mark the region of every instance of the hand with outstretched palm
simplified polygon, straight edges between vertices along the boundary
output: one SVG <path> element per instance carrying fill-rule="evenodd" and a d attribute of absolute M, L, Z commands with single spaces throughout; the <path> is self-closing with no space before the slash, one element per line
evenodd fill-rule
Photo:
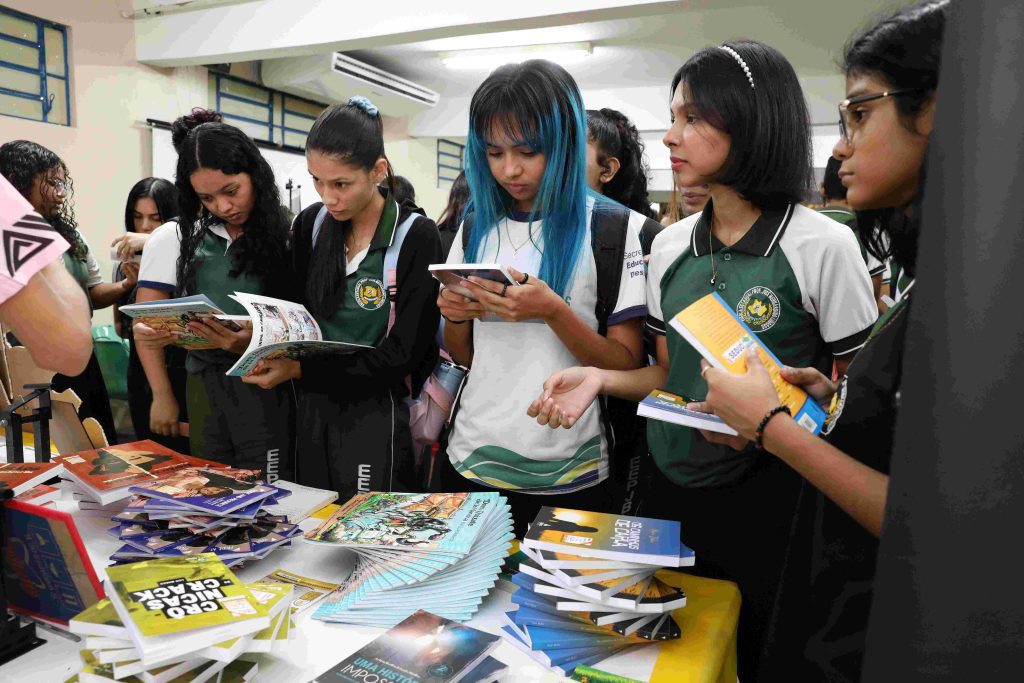
<path fill-rule="evenodd" d="M 535 417 L 539 424 L 548 426 L 554 429 L 561 427 L 570 429 L 592 404 L 601 391 L 601 383 L 597 368 L 591 367 L 572 367 L 554 374 L 545 382 L 542 394 L 530 404 L 527 413 L 530 417 Z"/>

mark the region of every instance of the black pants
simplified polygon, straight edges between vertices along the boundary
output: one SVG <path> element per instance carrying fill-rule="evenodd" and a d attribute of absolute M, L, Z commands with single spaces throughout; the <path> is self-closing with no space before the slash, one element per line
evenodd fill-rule
<path fill-rule="evenodd" d="M 173 437 L 156 434 L 150 430 L 150 411 L 152 403 L 152 391 L 137 353 L 134 341 L 130 339 L 130 346 L 127 376 L 128 403 L 134 431 L 137 440 L 152 440 L 179 453 L 189 454 L 191 451 L 188 437 Z M 187 423 L 186 374 L 184 367 L 184 357 L 187 352 L 177 347 L 169 346 L 165 348 L 166 366 L 172 389 L 179 406 L 179 422 Z"/>
<path fill-rule="evenodd" d="M 109 443 L 116 444 L 118 439 L 108 393 L 99 363 L 95 353 L 92 353 L 85 369 L 81 374 L 71 377 L 60 374 L 55 375 L 52 382 L 53 391 L 59 393 L 70 388 L 82 400 L 78 413 L 81 419 L 92 417 L 99 422 Z"/>
<path fill-rule="evenodd" d="M 197 374 L 189 374 L 186 385 L 192 454 L 224 463 L 232 467 L 261 470 L 266 481 L 271 484 L 278 479 L 293 480 L 295 393 L 291 382 L 284 383 L 270 390 L 243 383 L 240 378 L 225 376 L 225 367 L 214 365 L 205 368 Z"/>
<path fill-rule="evenodd" d="M 744 683 L 758 680 L 759 663 L 781 576 L 801 484 L 800 476 L 774 456 L 762 455 L 753 470 L 732 485 L 710 488 L 686 488 L 677 486 L 657 472 L 653 478 L 651 495 L 645 503 L 645 516 L 680 520 L 682 540 L 696 552 L 696 564 L 691 573 L 712 578 L 731 580 L 738 584 L 742 600 L 738 629 L 738 657 L 739 679 Z"/>
<path fill-rule="evenodd" d="M 299 484 L 338 491 L 340 503 L 346 501 L 358 492 L 379 491 L 416 491 L 416 472 L 413 444 L 409 426 L 409 412 L 397 390 L 354 396 L 329 396 L 319 393 L 304 391 L 299 384 L 296 476 Z"/>
<path fill-rule="evenodd" d="M 610 479 L 588 488 L 564 494 L 533 494 L 516 490 L 498 489 L 486 486 L 462 476 L 451 463 L 442 445 L 437 455 L 436 467 L 440 475 L 437 490 L 447 492 L 498 492 L 505 496 L 510 503 L 514 524 L 514 533 L 520 540 L 525 534 L 529 524 L 533 522 L 542 507 L 555 507 L 608 513 L 612 512 L 614 507 Z"/>

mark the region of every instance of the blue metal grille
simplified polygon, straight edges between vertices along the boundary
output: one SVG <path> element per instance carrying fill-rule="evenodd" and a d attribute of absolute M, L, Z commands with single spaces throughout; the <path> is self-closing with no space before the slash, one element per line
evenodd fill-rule
<path fill-rule="evenodd" d="M 303 102 L 322 109 L 327 105 L 284 93 L 241 78 L 221 73 L 214 73 L 215 85 L 215 109 L 223 115 L 226 121 L 237 120 L 259 128 L 263 135 L 253 135 L 254 138 L 273 143 L 279 146 L 304 148 L 307 130 L 287 125 L 289 119 L 294 117 L 313 122 L 316 117 L 289 107 L 290 103 Z M 244 85 L 247 90 L 259 92 L 265 96 L 265 100 L 226 91 L 231 82 Z M 240 103 L 247 108 L 254 107 L 266 112 L 258 118 L 232 111 L 231 102 Z"/>
<path fill-rule="evenodd" d="M 437 171 L 437 187 L 442 187 L 442 183 L 453 183 L 464 167 L 464 154 L 465 146 L 449 140 L 439 138 L 436 145 Z"/>
<path fill-rule="evenodd" d="M 37 65 L 31 67 L 0 59 L 0 68 L 31 75 L 38 79 L 39 85 L 38 92 L 34 92 L 0 86 L 0 94 L 16 98 L 28 100 L 40 103 L 40 116 L 27 116 L 0 106 L 0 114 L 21 118 L 70 126 L 71 122 L 70 109 L 70 74 L 67 45 L 67 27 L 61 24 L 29 15 L 0 5 L 0 16 L 7 16 L 32 24 L 35 29 L 35 35 L 27 38 L 6 33 L 0 27 L 0 43 L 12 44 L 35 50 L 38 55 Z M 63 55 L 63 75 L 48 71 L 45 34 L 47 28 L 59 33 Z M 62 85 L 64 98 L 63 107 L 55 111 L 54 101 L 57 95 L 50 86 L 50 78 L 59 81 L 58 88 Z"/>

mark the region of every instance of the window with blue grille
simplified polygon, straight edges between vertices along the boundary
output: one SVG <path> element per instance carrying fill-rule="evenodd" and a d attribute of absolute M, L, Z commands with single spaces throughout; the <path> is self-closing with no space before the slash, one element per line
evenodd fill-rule
<path fill-rule="evenodd" d="M 70 75 L 68 55 L 68 28 L 63 25 L 0 6 L 0 115 L 4 115 L 67 126 L 71 124 L 70 107 Z"/>
<path fill-rule="evenodd" d="M 318 115 L 327 105 L 284 93 L 232 75 L 214 72 L 213 86 L 216 110 L 222 114 L 225 121 L 239 128 L 255 139 L 289 147 L 304 148 L 308 132 Z"/>
<path fill-rule="evenodd" d="M 436 147 L 437 169 L 437 187 L 441 187 L 445 184 L 452 184 L 464 167 L 464 145 L 449 140 L 438 138 Z"/>

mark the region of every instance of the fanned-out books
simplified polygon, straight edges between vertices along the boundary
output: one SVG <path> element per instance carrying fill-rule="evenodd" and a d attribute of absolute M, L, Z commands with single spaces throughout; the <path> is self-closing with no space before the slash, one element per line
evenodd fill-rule
<path fill-rule="evenodd" d="M 79 653 L 84 666 L 77 679 L 83 683 L 118 680 L 169 683 L 189 681 L 249 681 L 256 675 L 256 663 L 238 659 L 244 653 L 266 653 L 286 650 L 296 630 L 291 619 L 292 585 L 271 583 L 243 584 L 213 553 L 194 556 L 154 560 L 108 569 L 108 597 L 70 620 L 70 631 L 84 637 L 84 649 Z"/>
<path fill-rule="evenodd" d="M 562 675 L 569 675 L 577 666 L 594 664 L 629 647 L 680 638 L 681 632 L 671 613 L 687 604 L 684 592 L 660 580 L 655 573 L 660 568 L 693 565 L 694 553 L 680 541 L 679 522 L 566 509 L 543 507 L 520 545 L 527 559 L 519 564 L 519 572 L 511 578 L 517 588 L 512 595 L 512 609 L 504 615 L 503 637 L 538 662 Z"/>
<path fill-rule="evenodd" d="M 279 547 L 290 545 L 291 540 L 303 532 L 285 516 L 269 514 L 265 509 L 291 493 L 288 489 L 267 484 L 259 480 L 260 471 L 228 468 L 186 468 L 162 480 L 132 486 L 130 490 L 134 496 L 123 510 L 111 518 L 117 525 L 107 530 L 124 544 L 110 557 L 117 563 L 128 563 L 160 557 L 183 557 L 212 552 L 230 567 L 248 560 L 264 558 Z"/>
<path fill-rule="evenodd" d="M 314 683 L 364 683 L 368 681 L 401 681 L 408 683 L 489 683 L 499 679 L 507 667 L 501 662 L 487 655 L 501 642 L 499 637 L 443 618 L 420 609 L 364 647 L 347 657 L 314 680 Z"/>
<path fill-rule="evenodd" d="M 510 510 L 505 498 L 496 492 L 470 493 L 358 493 L 306 537 L 308 542 L 345 547 L 356 553 L 358 560 L 348 580 L 322 602 L 313 617 L 326 621 L 386 627 L 395 626 L 420 607 L 452 621 L 468 621 L 495 583 L 513 538 Z"/>
<path fill-rule="evenodd" d="M 132 495 L 129 489 L 133 485 L 158 481 L 173 475 L 179 471 L 191 467 L 224 467 L 219 463 L 178 453 L 151 440 L 144 440 L 54 457 L 53 462 L 63 466 L 62 477 L 71 480 L 80 509 L 97 509 L 108 506 L 117 506 Z"/>

